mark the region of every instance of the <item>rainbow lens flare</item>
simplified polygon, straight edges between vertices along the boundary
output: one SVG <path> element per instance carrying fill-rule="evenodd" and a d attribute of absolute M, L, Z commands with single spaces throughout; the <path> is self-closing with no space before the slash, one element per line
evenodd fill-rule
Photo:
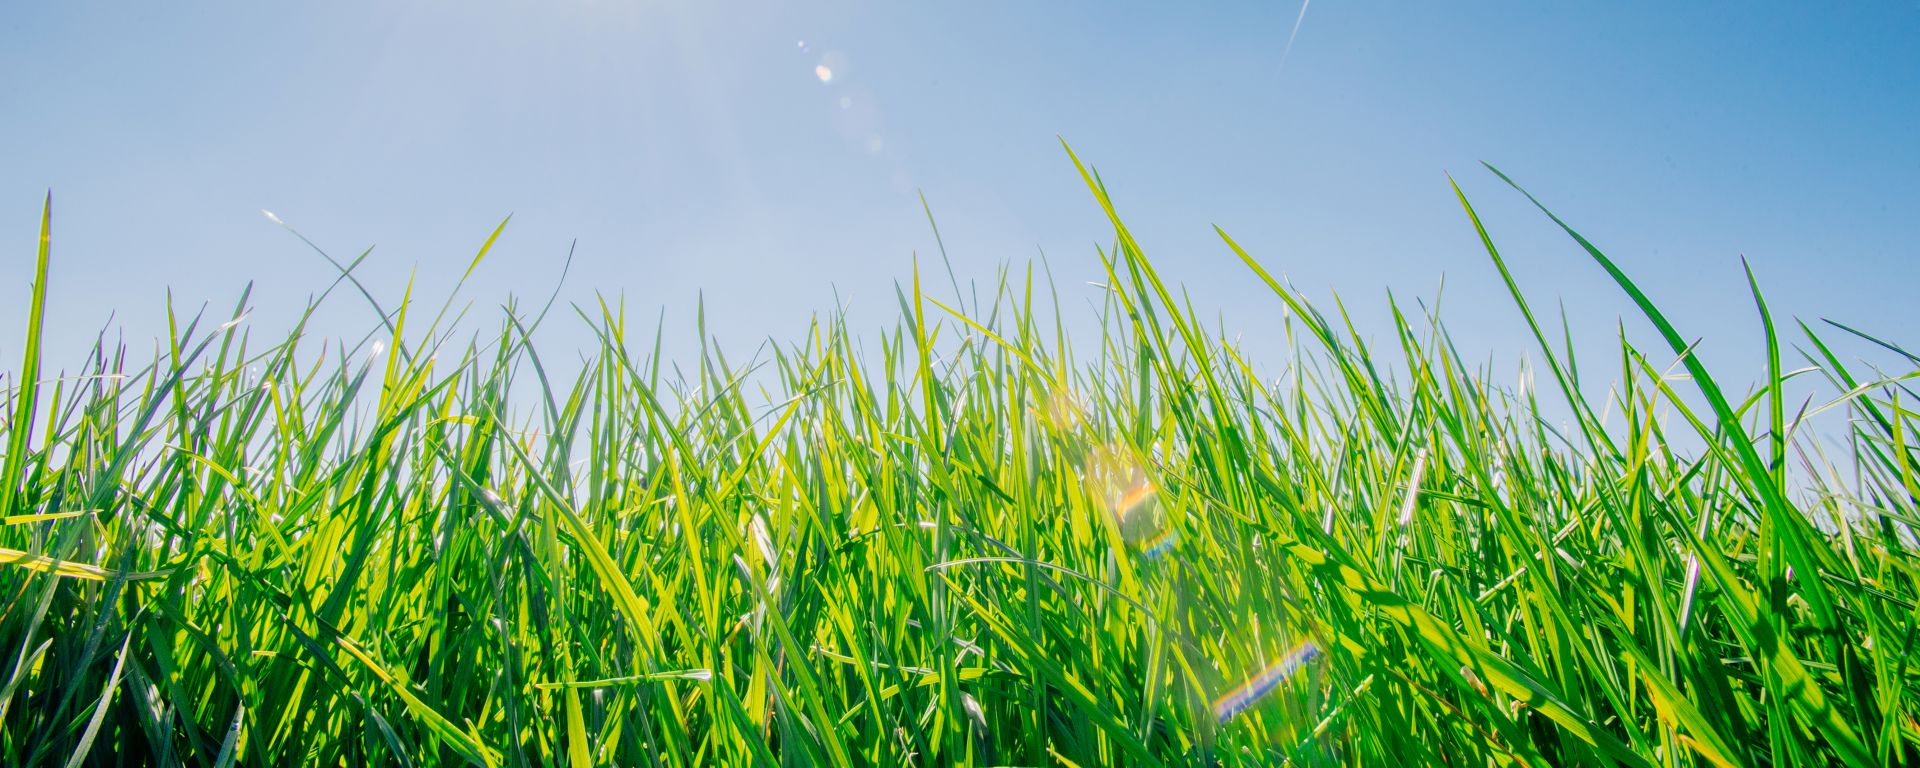
<path fill-rule="evenodd" d="M 1223 723 L 1246 711 L 1309 662 L 1321 655 L 1321 650 L 1312 641 L 1303 641 L 1249 680 L 1215 700 L 1211 708 L 1217 722 Z"/>
<path fill-rule="evenodd" d="M 1149 476 L 1143 463 L 1127 448 L 1109 445 L 1096 451 L 1089 458 L 1084 470 L 1089 492 L 1110 514 L 1124 541 L 1140 550 L 1143 556 L 1151 558 L 1157 557 L 1168 551 L 1176 540 L 1174 532 L 1157 503 L 1160 489 Z"/>

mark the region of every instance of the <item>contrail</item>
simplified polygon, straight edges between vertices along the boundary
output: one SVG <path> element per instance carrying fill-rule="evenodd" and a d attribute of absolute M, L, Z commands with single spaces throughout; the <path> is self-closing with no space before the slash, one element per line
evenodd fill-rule
<path fill-rule="evenodd" d="M 1310 0 L 1303 0 L 1301 9 L 1284 48 L 1281 60 L 1275 73 L 1283 69 L 1305 17 Z"/>

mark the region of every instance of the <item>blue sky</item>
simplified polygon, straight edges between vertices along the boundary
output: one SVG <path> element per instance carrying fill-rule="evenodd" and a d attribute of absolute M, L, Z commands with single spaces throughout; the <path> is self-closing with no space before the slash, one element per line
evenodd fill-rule
<path fill-rule="evenodd" d="M 543 299 L 573 241 L 579 244 L 563 300 L 623 294 L 640 326 L 664 309 L 669 336 L 691 340 L 695 299 L 704 292 L 710 329 L 733 348 L 797 337 L 810 315 L 850 298 L 854 321 L 876 329 L 893 318 L 892 284 L 938 256 L 916 194 L 925 192 L 961 278 L 991 282 L 996 266 L 1047 253 L 1068 304 L 1084 307 L 1101 272 L 1092 246 L 1111 235 L 1055 137 L 1100 169 L 1143 246 L 1207 313 L 1257 346 L 1275 337 L 1280 308 L 1211 233 L 1215 223 L 1323 304 L 1337 291 L 1365 330 L 1385 332 L 1385 295 L 1430 297 L 1445 275 L 1445 314 L 1465 353 L 1511 361 L 1529 345 L 1446 181 L 1458 177 L 1538 305 L 1563 299 L 1582 344 L 1602 345 L 1628 307 L 1594 264 L 1478 163 L 1498 164 L 1617 258 L 1721 367 L 1752 369 L 1759 333 L 1738 260 L 1750 259 L 1779 314 L 1839 320 L 1910 342 L 1920 180 L 1920 3 L 1803 3 L 1313 3 L 1282 60 L 1300 5 L 1239 3 L 596 2 L 46 3 L 16 5 L 0 17 L 0 229 L 13 303 L 25 298 L 40 195 L 53 188 L 57 212 L 49 363 L 70 367 L 108 317 L 134 341 L 162 332 L 167 290 L 179 306 L 229 308 L 246 280 L 258 281 L 253 323 L 277 333 L 331 269 L 258 212 L 267 208 L 341 258 L 375 246 L 362 278 L 391 301 L 417 267 L 421 294 L 437 301 L 500 217 L 515 218 L 470 290 L 483 331 L 508 292 Z M 373 323 L 359 305 L 339 300 L 322 331 L 358 334 Z M 0 316 L 0 354 L 17 366 L 21 309 Z M 571 321 L 547 330 L 552 345 L 579 346 L 589 339 Z"/>

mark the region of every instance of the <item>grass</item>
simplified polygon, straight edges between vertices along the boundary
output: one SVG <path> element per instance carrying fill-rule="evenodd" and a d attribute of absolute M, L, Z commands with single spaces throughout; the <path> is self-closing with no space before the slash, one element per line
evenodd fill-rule
<path fill-rule="evenodd" d="M 1607 396 L 1591 402 L 1567 346 L 1546 335 L 1464 194 L 1459 199 L 1539 345 L 1547 385 L 1508 392 L 1465 363 L 1437 316 L 1393 310 L 1394 336 L 1378 348 L 1280 283 L 1222 232 L 1222 239 L 1288 308 L 1286 374 L 1271 384 L 1162 282 L 1093 174 L 1081 171 L 1114 228 L 1098 348 L 1073 349 L 1045 278 L 1013 276 L 971 307 L 927 295 L 917 275 L 899 291 L 900 317 L 869 355 L 840 317 L 825 317 L 754 363 L 734 364 L 715 348 L 677 366 L 609 304 L 571 308 L 600 338 L 577 377 L 552 378 L 529 335 L 568 312 L 507 310 L 494 332 L 461 338 L 448 305 L 380 307 L 379 344 L 326 345 L 297 327 L 261 343 L 240 320 L 168 317 L 170 345 L 148 364 L 103 341 L 79 376 L 45 379 L 39 349 L 51 225 L 43 219 L 25 358 L 11 381 L 0 538 L 0 762 L 10 765 L 1275 765 L 1908 765 L 1920 762 L 1912 654 L 1919 617 L 1913 531 L 1920 478 L 1910 373 L 1850 370 L 1811 327 L 1778 324 L 1755 287 L 1756 328 L 1767 338 L 1767 380 L 1740 393 L 1715 378 L 1653 304 L 1604 254 L 1567 229 L 1659 329 L 1664 349 L 1620 343 Z M 1820 411 L 1847 413 L 1844 441 L 1817 441 L 1803 424 Z M 329 295 L 374 302 L 345 263 Z M 1788 379 L 1826 382 L 1821 400 L 1788 402 Z M 751 383 L 766 382 L 774 407 L 756 407 Z M 1562 431 L 1542 411 L 1572 414 Z"/>

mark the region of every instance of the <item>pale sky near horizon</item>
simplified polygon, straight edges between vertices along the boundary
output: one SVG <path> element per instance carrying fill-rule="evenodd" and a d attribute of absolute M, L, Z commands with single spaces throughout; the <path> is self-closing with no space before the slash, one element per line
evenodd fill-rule
<path fill-rule="evenodd" d="M 1834 319 L 1917 346 L 1909 300 L 1920 274 L 1912 229 L 1920 213 L 1920 3 L 1337 3 L 1165 3 L 593 2 L 19 3 L 0 14 L 0 252 L 8 255 L 0 354 L 15 371 L 40 198 L 50 187 L 56 203 L 48 367 L 71 367 L 108 319 L 135 341 L 164 331 L 164 300 L 225 314 L 246 281 L 257 281 L 253 324 L 273 336 L 332 270 L 259 212 L 267 208 L 341 259 L 375 247 L 361 277 L 385 300 L 397 299 L 414 269 L 434 306 L 499 219 L 514 218 L 472 286 L 475 331 L 497 328 L 497 304 L 510 292 L 543 301 L 572 242 L 579 242 L 563 301 L 622 295 L 646 338 L 663 307 L 670 338 L 691 339 L 695 298 L 704 294 L 709 329 L 742 355 L 760 339 L 797 340 L 809 316 L 850 299 L 855 323 L 876 330 L 894 319 L 893 281 L 908 279 L 915 253 L 937 288 L 946 283 L 917 194 L 925 193 L 961 279 L 991 285 L 997 267 L 1046 253 L 1067 304 L 1085 307 L 1109 230 L 1059 142 L 1099 169 L 1144 249 L 1229 333 L 1271 339 L 1282 309 L 1211 232 L 1216 223 L 1331 312 L 1336 291 L 1362 328 L 1386 340 L 1385 296 L 1430 297 L 1445 275 L 1445 316 L 1464 353 L 1511 360 L 1531 345 L 1446 180 L 1458 178 L 1541 311 L 1562 299 L 1580 342 L 1600 351 L 1629 307 L 1593 262 L 1478 162 L 1497 164 L 1619 260 L 1719 367 L 1751 372 L 1760 332 L 1739 263 L 1746 256 L 1781 316 Z M 359 334 L 374 320 L 343 295 L 322 332 Z M 586 345 L 575 318 L 559 318 L 547 344 Z M 1645 324 L 1628 316 L 1628 331 L 1651 348 Z"/>

